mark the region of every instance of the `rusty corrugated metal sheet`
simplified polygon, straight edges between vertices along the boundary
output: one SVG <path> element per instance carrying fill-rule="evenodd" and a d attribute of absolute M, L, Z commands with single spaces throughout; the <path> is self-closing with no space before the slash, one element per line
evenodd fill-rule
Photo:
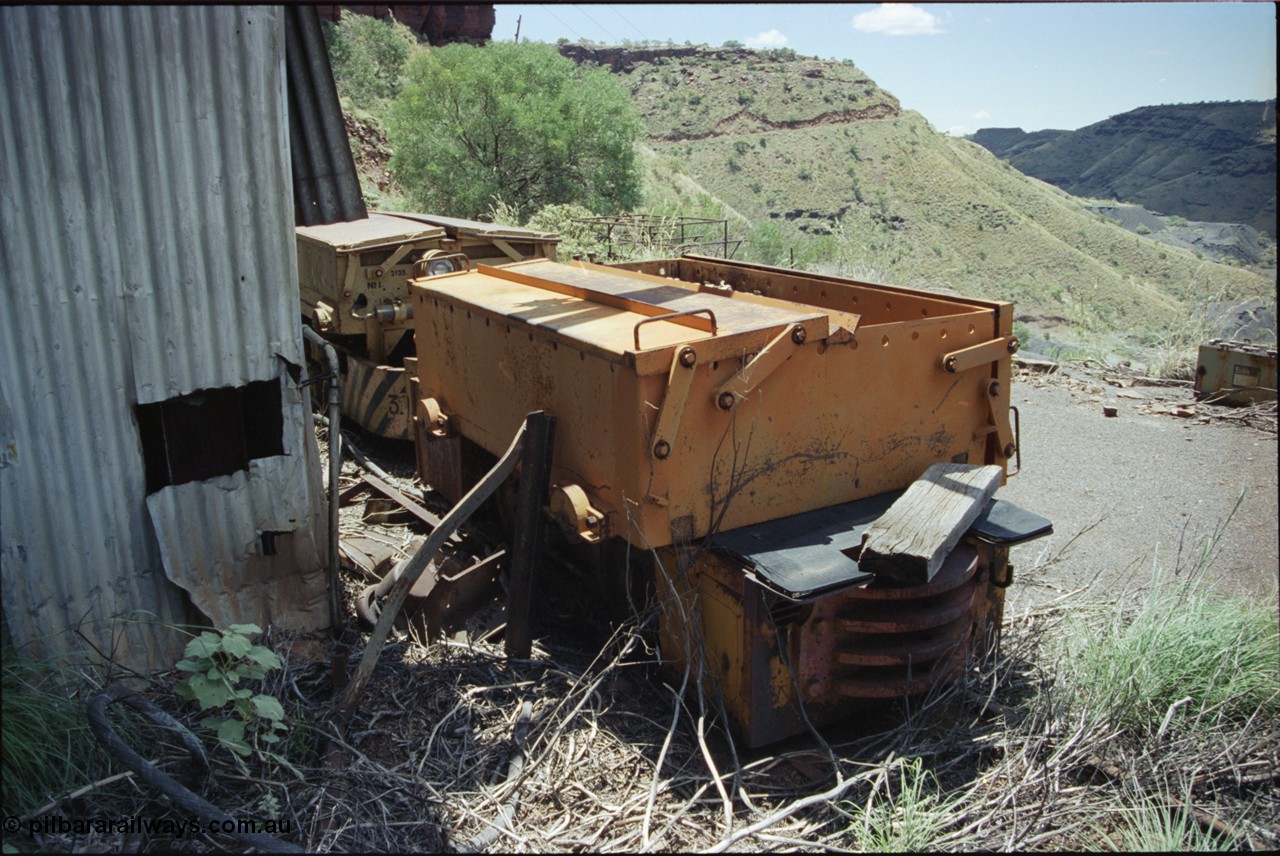
<path fill-rule="evenodd" d="M 43 638 L 46 651 L 74 651 L 81 643 L 66 631 L 79 625 L 93 645 L 136 669 L 169 664 L 184 640 L 159 624 L 190 620 L 186 595 L 165 576 L 177 578 L 207 610 L 229 588 L 240 605 L 264 568 L 247 559 L 261 532 L 288 520 L 298 560 L 284 572 L 281 557 L 265 563 L 272 574 L 299 578 L 299 603 L 311 603 L 323 538 L 323 490 L 302 399 L 286 369 L 301 363 L 284 72 L 284 30 L 281 10 L 256 7 L 78 7 L 0 8 L 0 266 L 6 306 L 0 318 L 0 578 L 6 631 L 19 644 Z M 201 390 L 275 379 L 282 384 L 284 454 L 254 461 L 247 475 L 255 487 L 244 491 L 224 477 L 163 488 L 147 497 L 142 441 L 135 406 Z M 261 621 L 281 617 L 265 599 L 253 610 Z M 152 617 L 142 623 L 115 620 L 138 611 Z"/>
<path fill-rule="evenodd" d="M 283 8 L 286 17 L 289 114 L 289 127 L 294 144 L 292 152 L 296 225 L 314 225 L 362 219 L 367 215 L 334 83 L 326 46 L 315 7 L 298 5 Z"/>

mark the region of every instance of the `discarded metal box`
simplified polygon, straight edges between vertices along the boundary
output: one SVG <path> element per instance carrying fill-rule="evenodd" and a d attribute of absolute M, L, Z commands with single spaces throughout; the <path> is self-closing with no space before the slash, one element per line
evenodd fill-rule
<path fill-rule="evenodd" d="M 1047 532 L 1048 521 L 995 500 L 927 586 L 885 585 L 857 568 L 857 535 L 932 463 L 943 461 L 1008 466 L 1018 451 L 1009 404 L 1013 306 L 695 256 L 637 265 L 641 270 L 535 261 L 413 280 L 418 382 L 415 423 L 422 477 L 453 500 L 468 487 L 468 454 L 500 454 L 529 411 L 544 410 L 556 417 L 550 512 L 569 540 L 584 545 L 624 542 L 653 557 L 652 586 L 662 607 L 663 657 L 679 667 L 702 657 L 707 684 L 721 692 L 736 732 L 753 746 L 803 730 L 801 703 L 815 724 L 849 713 L 849 701 L 923 691 L 954 672 L 972 646 L 991 644 L 1001 619 L 1009 544 Z"/>
<path fill-rule="evenodd" d="M 333 343 L 343 356 L 340 382 L 342 413 L 371 432 L 394 439 L 410 439 L 410 407 L 403 360 L 413 355 L 412 316 L 408 280 L 418 270 L 429 275 L 461 270 L 478 263 L 496 264 L 536 257 L 554 258 L 558 236 L 519 228 L 429 215 L 375 212 L 362 220 L 296 228 L 301 307 L 304 321 Z"/>
<path fill-rule="evenodd" d="M 1266 401 L 1274 401 L 1277 397 L 1277 350 L 1275 346 L 1256 345 L 1251 343 L 1215 339 L 1200 346 L 1194 388 L 1197 398 L 1205 398 L 1215 402 L 1244 405 Z"/>

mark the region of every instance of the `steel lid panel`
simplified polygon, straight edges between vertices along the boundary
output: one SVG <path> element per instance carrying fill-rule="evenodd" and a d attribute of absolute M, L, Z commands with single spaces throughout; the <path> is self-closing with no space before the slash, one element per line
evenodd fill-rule
<path fill-rule="evenodd" d="M 467 309 L 481 312 L 498 321 L 509 323 L 522 323 L 554 336 L 568 344 L 621 361 L 624 356 L 633 352 L 634 328 L 637 323 L 648 320 L 648 316 L 585 299 L 532 288 L 528 286 L 474 272 L 416 280 L 415 287 L 421 292 Z M 655 349 L 708 339 L 712 334 L 669 322 L 651 321 L 645 325 L 645 342 Z"/>
<path fill-rule="evenodd" d="M 638 279 L 623 272 L 604 271 L 598 266 L 577 266 L 543 260 L 535 260 L 505 267 L 499 275 L 517 274 L 521 276 L 534 277 L 564 286 L 660 307 L 672 313 L 708 309 L 715 313 L 718 326 L 728 334 L 780 328 L 790 324 L 803 323 L 808 334 L 816 339 L 828 336 L 826 312 L 819 310 L 802 312 L 776 306 L 736 300 L 675 285 L 669 285 Z"/>
<path fill-rule="evenodd" d="M 522 241 L 559 242 L 561 237 L 553 233 L 539 232 L 519 227 L 428 214 L 405 212 L 378 212 L 385 216 L 437 226 L 446 229 L 455 237 L 495 238 Z"/>
<path fill-rule="evenodd" d="M 333 246 L 337 251 L 348 251 L 410 241 L 446 238 L 446 231 L 441 227 L 413 223 L 397 218 L 375 213 L 364 219 L 322 225 L 296 227 L 297 235 Z"/>
<path fill-rule="evenodd" d="M 632 366 L 640 376 L 668 371 L 676 345 L 695 344 L 701 362 L 744 356 L 758 351 L 791 324 L 803 322 L 815 328 L 808 335 L 824 336 L 827 328 L 825 315 L 808 316 L 772 307 L 747 304 L 714 295 L 700 294 L 673 286 L 658 286 L 597 273 L 586 281 L 572 275 L 572 267 L 552 262 L 538 260 L 497 267 L 482 265 L 469 272 L 413 280 L 419 295 L 434 297 L 470 311 L 484 312 L 499 322 L 525 324 L 568 345 Z M 675 313 L 705 312 L 709 309 L 716 316 L 715 336 L 707 316 L 701 314 L 663 321 L 663 317 Z M 722 314 L 730 319 L 730 326 L 719 322 Z M 648 300 L 634 298 L 637 292 Z"/>

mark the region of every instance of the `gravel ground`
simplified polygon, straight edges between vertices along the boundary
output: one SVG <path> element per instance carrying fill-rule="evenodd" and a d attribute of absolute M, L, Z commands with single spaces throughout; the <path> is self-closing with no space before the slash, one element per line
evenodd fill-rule
<path fill-rule="evenodd" d="M 1172 572 L 1179 563 L 1188 568 L 1206 540 L 1225 523 L 1219 553 L 1206 572 L 1228 594 L 1277 598 L 1278 517 L 1277 510 L 1277 437 L 1274 432 L 1235 423 L 1239 410 L 1190 403 L 1190 389 L 1109 383 L 1104 376 L 1070 368 L 1068 375 L 1023 374 L 1015 380 L 1011 400 L 1020 410 L 1023 470 L 996 494 L 1054 520 L 1054 535 L 1014 549 L 1012 559 L 1020 571 L 1008 596 L 1012 610 L 1042 601 L 1057 589 L 1072 590 L 1095 580 L 1093 592 L 1116 593 L 1147 582 L 1155 565 Z M 1180 417 L 1171 414 L 1177 401 L 1195 415 Z M 1116 405 L 1116 417 L 1104 417 L 1103 404 Z M 1057 558 L 1041 570 L 1036 565 Z"/>

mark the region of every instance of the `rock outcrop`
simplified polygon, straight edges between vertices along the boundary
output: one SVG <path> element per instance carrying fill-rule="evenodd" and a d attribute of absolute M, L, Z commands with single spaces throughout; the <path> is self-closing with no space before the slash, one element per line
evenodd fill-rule
<path fill-rule="evenodd" d="M 360 5 L 317 5 L 321 19 L 338 21 L 341 9 L 380 19 L 391 16 L 408 27 L 434 47 L 458 42 L 479 44 L 490 40 L 496 19 L 493 4 L 417 4 L 375 5 L 364 4 Z"/>

